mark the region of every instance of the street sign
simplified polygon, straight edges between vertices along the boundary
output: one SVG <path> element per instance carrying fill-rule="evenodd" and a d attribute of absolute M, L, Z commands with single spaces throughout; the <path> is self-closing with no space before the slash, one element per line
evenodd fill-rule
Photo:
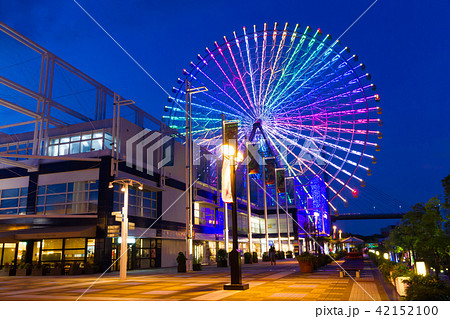
<path fill-rule="evenodd" d="M 113 217 L 114 215 L 115 217 L 115 221 L 120 222 L 122 222 L 123 216 L 121 211 L 116 211 L 111 213 Z"/>
<path fill-rule="evenodd" d="M 120 226 L 118 225 L 108 225 L 107 228 L 107 237 L 118 237 L 120 233 Z"/>

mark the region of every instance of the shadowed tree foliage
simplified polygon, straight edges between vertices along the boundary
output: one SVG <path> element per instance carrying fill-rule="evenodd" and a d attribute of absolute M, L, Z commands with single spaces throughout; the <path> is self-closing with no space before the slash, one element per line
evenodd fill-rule
<path fill-rule="evenodd" d="M 444 187 L 445 197 L 444 203 L 441 203 L 438 198 L 434 197 L 425 204 L 420 203 L 413 206 L 411 211 L 405 214 L 400 224 L 391 233 L 389 237 L 385 242 L 385 247 L 397 253 L 401 253 L 402 259 L 408 256 L 405 261 L 411 266 L 411 260 L 410 255 L 415 259 L 424 259 L 427 265 L 435 269 L 436 277 L 438 277 L 440 270 L 449 268 L 450 252 L 450 222 L 446 211 L 448 207 L 448 201 L 450 190 L 450 174 L 442 182 Z M 411 254 L 404 254 L 409 251 Z"/>

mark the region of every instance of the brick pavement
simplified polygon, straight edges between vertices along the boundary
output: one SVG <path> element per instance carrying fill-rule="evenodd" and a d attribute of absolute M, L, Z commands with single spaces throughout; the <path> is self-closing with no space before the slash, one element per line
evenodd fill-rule
<path fill-rule="evenodd" d="M 307 274 L 301 273 L 295 259 L 277 262 L 277 266 L 271 266 L 267 262 L 249 265 L 243 265 L 243 282 L 250 284 L 250 289 L 245 291 L 223 291 L 223 285 L 230 282 L 229 268 L 205 267 L 203 271 L 180 274 L 174 268 L 144 271 L 133 271 L 129 273 L 127 281 L 118 281 L 118 273 L 109 273 L 96 282 L 92 287 L 80 300 L 227 300 L 231 301 L 244 300 L 298 300 L 321 301 L 374 300 L 389 300 L 382 286 L 376 273 L 376 269 L 369 261 L 365 261 L 365 268 L 361 273 L 361 278 L 339 278 L 338 265 L 331 264 L 313 273 Z M 94 275 L 84 275 L 86 276 L 0 277 L 0 300 L 76 300 L 98 277 Z"/>

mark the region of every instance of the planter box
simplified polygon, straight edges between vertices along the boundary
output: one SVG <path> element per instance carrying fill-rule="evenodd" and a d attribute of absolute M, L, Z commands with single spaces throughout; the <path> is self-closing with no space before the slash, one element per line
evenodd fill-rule
<path fill-rule="evenodd" d="M 184 264 L 178 264 L 178 265 L 177 269 L 179 273 L 184 273 L 188 270 L 187 269 L 185 262 Z"/>
<path fill-rule="evenodd" d="M 41 269 L 32 269 L 31 274 L 29 275 L 34 276 L 43 276 L 43 268 L 39 268 Z"/>
<path fill-rule="evenodd" d="M 0 270 L 0 277 L 5 276 L 10 276 L 10 271 L 9 269 L 5 271 L 6 270 L 1 269 L 3 270 Z"/>
<path fill-rule="evenodd" d="M 84 272 L 83 271 L 82 269 L 75 269 L 73 270 L 69 270 L 69 275 L 80 275 Z"/>
<path fill-rule="evenodd" d="M 202 269 L 202 268 L 201 264 L 193 264 L 193 271 L 201 271 Z"/>
<path fill-rule="evenodd" d="M 27 276 L 28 274 L 28 270 L 26 269 L 17 269 L 16 272 L 16 276 Z"/>
<path fill-rule="evenodd" d="M 54 268 L 50 269 L 50 270 L 48 274 L 50 276 L 58 276 L 62 275 L 62 269 L 60 268 Z"/>
<path fill-rule="evenodd" d="M 410 277 L 397 277 L 395 280 L 395 285 L 397 293 L 401 296 L 406 296 L 406 289 L 408 286 L 409 285 L 405 283 L 402 281 L 410 279 Z"/>
<path fill-rule="evenodd" d="M 300 262 L 299 260 L 299 266 L 302 273 L 312 273 L 314 269 L 314 266 L 312 262 L 306 262 L 304 261 Z"/>

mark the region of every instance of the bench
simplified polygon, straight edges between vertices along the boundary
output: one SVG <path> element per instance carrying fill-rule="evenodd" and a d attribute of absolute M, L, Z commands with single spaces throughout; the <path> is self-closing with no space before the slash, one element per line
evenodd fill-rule
<path fill-rule="evenodd" d="M 363 260 L 361 259 L 348 259 L 340 266 L 342 267 L 340 270 L 340 278 L 343 278 L 345 273 L 344 270 L 348 273 L 350 271 L 355 271 L 356 273 L 356 277 L 359 278 L 360 278 L 360 272 L 363 268 Z"/>

